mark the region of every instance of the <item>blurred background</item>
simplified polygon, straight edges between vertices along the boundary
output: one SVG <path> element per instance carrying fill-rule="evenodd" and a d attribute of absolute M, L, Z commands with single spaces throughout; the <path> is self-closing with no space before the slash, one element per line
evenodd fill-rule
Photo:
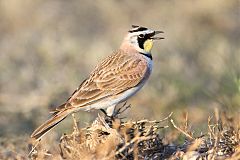
<path fill-rule="evenodd" d="M 139 93 L 127 102 L 133 106 L 127 112 L 128 119 L 138 119 L 142 118 L 155 119 L 162 119 L 172 112 L 175 119 L 180 116 L 187 111 L 194 127 L 207 122 L 207 117 L 212 115 L 215 108 L 234 113 L 239 114 L 240 106 L 240 0 L 234 0 L 203 0 L 199 1 L 193 0 L 180 1 L 176 0 L 134 0 L 130 1 L 126 0 L 105 1 L 99 0 L 92 1 L 84 0 L 53 0 L 49 1 L 37 0 L 27 0 L 23 1 L 15 0 L 0 0 L 0 7 L 0 137 L 19 136 L 28 137 L 34 129 L 48 118 L 50 110 L 64 102 L 89 74 L 98 62 L 118 48 L 124 36 L 133 24 L 145 26 L 154 29 L 164 31 L 165 39 L 155 43 L 152 53 L 154 58 L 154 69 L 149 81 Z M 89 113 L 81 112 L 77 113 L 80 126 L 84 126 L 95 118 L 98 112 Z M 72 129 L 72 120 L 70 116 L 67 121 L 62 122 L 53 132 L 66 132 Z"/>

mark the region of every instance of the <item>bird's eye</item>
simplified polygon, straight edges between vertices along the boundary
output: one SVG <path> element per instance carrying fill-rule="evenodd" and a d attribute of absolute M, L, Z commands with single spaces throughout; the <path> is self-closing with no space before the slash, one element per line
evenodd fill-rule
<path fill-rule="evenodd" d="M 144 38 L 144 36 L 145 35 L 141 34 L 137 37 L 142 38 Z"/>

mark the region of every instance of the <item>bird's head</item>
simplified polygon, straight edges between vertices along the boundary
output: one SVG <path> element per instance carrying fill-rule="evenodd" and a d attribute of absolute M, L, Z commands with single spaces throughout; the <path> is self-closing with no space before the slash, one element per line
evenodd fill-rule
<path fill-rule="evenodd" d="M 165 39 L 162 37 L 157 37 L 156 35 L 160 33 L 163 33 L 163 31 L 157 31 L 149 29 L 148 28 L 134 25 L 132 25 L 132 27 L 128 32 L 128 33 L 125 37 L 122 46 L 124 46 L 129 45 L 138 51 L 138 52 L 148 54 L 146 53 L 150 53 L 153 46 L 153 41 L 156 40 Z"/>

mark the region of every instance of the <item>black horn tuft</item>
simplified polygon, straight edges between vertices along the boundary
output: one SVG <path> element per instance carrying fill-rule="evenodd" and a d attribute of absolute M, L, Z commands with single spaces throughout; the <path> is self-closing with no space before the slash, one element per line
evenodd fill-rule
<path fill-rule="evenodd" d="M 131 26 L 134 27 L 130 30 L 128 31 L 131 33 L 135 32 L 144 31 L 148 29 L 145 27 L 134 25 Z"/>
<path fill-rule="evenodd" d="M 136 25 L 132 25 L 132 28 L 138 28 L 140 26 Z"/>

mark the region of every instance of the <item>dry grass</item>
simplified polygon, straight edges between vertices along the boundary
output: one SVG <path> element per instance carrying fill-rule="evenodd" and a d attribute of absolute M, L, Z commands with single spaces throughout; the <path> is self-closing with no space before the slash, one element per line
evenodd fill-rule
<path fill-rule="evenodd" d="M 60 150 L 59 154 L 65 159 L 79 159 L 80 156 L 82 160 L 83 159 L 142 159 L 154 156 L 159 156 L 162 149 L 163 149 L 163 145 L 162 140 L 158 132 L 160 128 L 166 128 L 158 126 L 160 121 L 139 120 L 141 121 L 128 121 L 124 122 L 121 118 L 115 117 L 113 121 L 107 123 L 104 118 L 99 115 L 98 117 L 89 127 L 83 128 L 74 127 L 74 131 L 68 135 L 63 135 L 60 140 L 59 146 Z M 44 153 L 41 144 L 36 149 L 31 156 L 32 159 L 40 159 L 48 157 L 57 158 L 47 152 Z"/>
<path fill-rule="evenodd" d="M 59 148 L 58 152 L 52 152 L 49 150 L 45 150 L 43 145 L 38 146 L 31 156 L 32 159 L 69 159 L 73 160 L 84 159 L 110 160 L 115 159 L 127 160 L 148 159 L 168 159 L 173 160 L 178 159 L 182 159 L 186 160 L 191 159 L 204 159 L 208 160 L 213 159 L 221 159 L 236 160 L 240 158 L 240 140 L 239 117 L 229 117 L 224 113 L 220 113 L 216 112 L 215 118 L 208 118 L 208 133 L 195 137 L 193 131 L 189 127 L 189 121 L 186 116 L 185 122 L 179 126 L 171 119 L 171 114 L 163 120 L 157 121 L 142 120 L 136 121 L 124 121 L 117 116 L 113 121 L 107 123 L 103 117 L 99 115 L 91 125 L 85 128 L 78 128 L 75 124 L 74 131 L 70 134 L 62 136 L 59 141 Z M 184 142 L 179 144 L 174 141 L 166 143 L 164 132 L 168 136 L 172 133 L 177 134 L 177 139 L 182 136 L 184 136 Z M 169 127 L 166 125 L 162 125 L 167 122 L 173 125 L 173 131 L 169 131 Z"/>
<path fill-rule="evenodd" d="M 239 146 L 240 148 L 240 134 L 239 121 L 239 117 L 227 117 L 226 113 L 220 113 L 216 112 L 214 121 L 211 117 L 208 120 L 208 133 L 195 138 L 193 136 L 189 136 L 194 134 L 193 131 L 186 130 L 186 126 L 184 126 L 185 130 L 180 129 L 174 125 L 176 129 L 178 129 L 181 134 L 185 135 L 186 139 L 185 142 L 179 149 L 172 158 L 174 159 L 178 158 L 189 159 L 208 159 L 206 160 L 213 159 L 227 159 L 232 160 L 239 159 L 240 157 Z"/>

